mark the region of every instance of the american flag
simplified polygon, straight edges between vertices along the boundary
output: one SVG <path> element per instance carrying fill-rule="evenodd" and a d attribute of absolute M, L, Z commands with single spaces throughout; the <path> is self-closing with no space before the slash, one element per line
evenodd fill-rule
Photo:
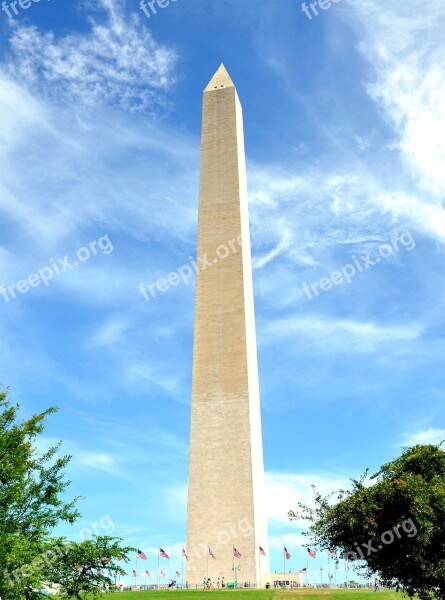
<path fill-rule="evenodd" d="M 123 557 L 122 556 L 118 556 L 117 559 L 118 561 L 122 561 L 123 559 Z"/>
<path fill-rule="evenodd" d="M 112 573 L 109 569 L 108 571 L 108 575 L 111 579 L 112 575 Z"/>
<path fill-rule="evenodd" d="M 137 552 L 137 557 L 143 560 L 147 560 L 147 556 L 143 551 L 138 549 Z"/>
<path fill-rule="evenodd" d="M 328 549 L 328 555 L 331 556 L 336 556 L 336 553 L 334 549 Z"/>
<path fill-rule="evenodd" d="M 190 560 L 188 558 L 188 556 L 185 549 L 183 547 L 182 552 L 182 556 L 186 558 L 186 560 Z"/>
<path fill-rule="evenodd" d="M 303 573 L 307 571 L 307 568 L 302 568 L 304 569 L 300 569 L 299 573 Z"/>
<path fill-rule="evenodd" d="M 103 563 L 105 563 L 109 562 L 109 558 L 107 557 L 102 557 L 102 559 L 101 559 Z"/>
<path fill-rule="evenodd" d="M 216 560 L 216 558 L 210 546 L 208 549 L 208 555 L 212 557 L 212 558 Z"/>
<path fill-rule="evenodd" d="M 264 550 L 260 545 L 259 547 L 259 551 L 261 555 L 266 556 L 267 556 L 266 552 Z"/>
<path fill-rule="evenodd" d="M 239 559 L 240 557 L 241 559 L 241 554 L 234 546 L 233 551 L 233 553 L 234 557 Z"/>
<path fill-rule="evenodd" d="M 134 569 L 133 571 L 133 577 L 136 577 L 134 578 L 138 577 L 138 575 L 136 571 Z"/>
<path fill-rule="evenodd" d="M 160 549 L 160 556 L 165 558 L 168 559 L 170 558 L 168 554 L 161 548 Z"/>
<path fill-rule="evenodd" d="M 177 571 L 176 570 L 176 575 L 177 577 L 181 577 L 181 573 Z"/>
<path fill-rule="evenodd" d="M 286 559 L 288 560 L 292 557 L 291 556 L 286 547 L 284 547 L 284 554 Z"/>
<path fill-rule="evenodd" d="M 146 569 L 145 576 L 147 577 L 151 577 L 151 575 L 149 571 L 147 570 Z"/>
<path fill-rule="evenodd" d="M 309 548 L 306 550 L 308 551 L 308 555 L 311 557 L 316 558 L 316 551 Z"/>
<path fill-rule="evenodd" d="M 160 575 L 163 579 L 164 578 L 167 576 L 165 572 L 162 570 L 160 571 Z"/>

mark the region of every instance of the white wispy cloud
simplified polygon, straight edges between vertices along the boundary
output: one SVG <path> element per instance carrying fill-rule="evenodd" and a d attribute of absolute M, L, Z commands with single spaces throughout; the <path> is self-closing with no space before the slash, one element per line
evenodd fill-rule
<path fill-rule="evenodd" d="M 350 483 L 349 478 L 344 475 L 327 471 L 319 471 L 321 472 L 304 474 L 298 473 L 266 472 L 265 478 L 267 514 L 269 523 L 274 527 L 278 525 L 285 526 L 290 529 L 295 527 L 299 529 L 307 527 L 307 523 L 301 520 L 295 521 L 291 524 L 288 517 L 289 510 L 296 510 L 298 501 L 308 505 L 314 505 L 314 492 L 312 484 L 320 494 L 326 495 L 349 487 Z"/>
<path fill-rule="evenodd" d="M 89 452 L 84 450 L 76 452 L 76 459 L 80 465 L 83 465 L 92 469 L 106 472 L 115 475 L 120 473 L 119 469 L 117 468 L 118 462 L 115 456 L 104 452 Z"/>
<path fill-rule="evenodd" d="M 424 430 L 411 433 L 407 432 L 403 434 L 402 439 L 396 446 L 399 447 L 404 447 L 416 445 L 421 444 L 439 444 L 445 440 L 445 429 L 435 428 L 432 427 Z"/>
<path fill-rule="evenodd" d="M 408 256 L 405 251 L 394 252 L 385 264 L 385 270 L 373 270 L 373 277 L 379 279 L 379 286 L 392 286 L 406 277 L 408 268 L 411 274 L 411 285 L 428 285 L 428 281 L 437 276 L 434 255 L 442 253 L 445 240 L 445 207 L 422 190 L 409 189 L 382 181 L 366 167 L 359 165 L 352 170 L 340 164 L 336 173 L 315 170 L 305 174 L 304 178 L 295 178 L 290 171 L 267 166 L 250 168 L 250 196 L 253 200 L 250 211 L 252 231 L 254 278 L 257 297 L 276 311 L 296 304 L 301 297 L 303 283 L 315 281 L 352 262 L 354 256 L 377 255 L 382 245 L 399 239 L 403 234 L 412 236 L 417 248 Z M 370 280 L 365 273 L 360 286 L 342 287 L 340 294 L 367 289 Z M 422 243 L 426 240 L 435 244 L 431 249 L 432 257 L 426 257 Z M 378 289 L 372 286 L 368 292 L 373 296 Z M 387 281 L 391 269 L 391 284 Z"/>
<path fill-rule="evenodd" d="M 56 278 L 51 284 L 82 300 L 90 302 L 122 302 L 123 298 L 141 300 L 137 288 L 141 281 L 153 281 L 187 262 L 189 250 L 176 251 L 184 241 L 194 244 L 193 226 L 196 222 L 196 189 L 198 173 L 198 139 L 151 120 L 138 121 L 103 108 L 99 116 L 83 112 L 81 128 L 75 112 L 40 99 L 6 75 L 4 69 L 0 71 L 0 87 L 4 92 L 0 99 L 0 109 L 5 117 L 0 120 L 0 168 L 4 174 L 0 188 L 0 215 L 18 234 L 16 239 L 26 239 L 26 244 L 12 243 L 0 249 L 5 257 L 1 283 L 9 284 L 24 278 L 49 263 L 49 259 L 69 255 L 71 260 L 78 248 L 106 234 L 119 248 L 107 257 L 97 257 L 77 269 Z M 170 253 L 154 255 L 141 246 L 141 242 L 158 244 L 162 240 L 169 240 Z M 113 166 L 117 152 L 122 162 L 119 171 Z M 51 168 L 43 157 L 51 155 Z"/>
<path fill-rule="evenodd" d="M 344 319 L 313 318 L 303 318 L 296 315 L 284 319 L 276 320 L 266 325 L 263 331 L 265 344 L 291 338 L 296 340 L 305 339 L 314 349 L 318 348 L 323 352 L 329 352 L 329 348 L 334 352 L 356 352 L 365 353 L 382 351 L 382 345 L 393 345 L 399 342 L 409 342 L 417 339 L 421 333 L 422 329 L 419 325 L 415 324 L 385 326 L 371 321 L 362 322 Z"/>
<path fill-rule="evenodd" d="M 388 189 L 366 168 L 349 171 L 340 166 L 338 173 L 318 171 L 306 174 L 304 178 L 296 178 L 290 173 L 277 172 L 274 168 L 251 169 L 250 184 L 252 235 L 254 246 L 254 266 L 259 267 L 265 266 L 279 254 L 283 254 L 294 264 L 302 266 L 315 266 L 329 261 L 336 250 L 348 247 L 351 253 L 376 249 L 379 245 L 408 230 L 414 235 L 419 235 L 445 244 L 445 208 L 422 193 L 414 194 L 398 188 Z"/>
<path fill-rule="evenodd" d="M 119 317 L 115 317 L 108 320 L 100 326 L 98 330 L 91 339 L 91 343 L 101 346 L 108 346 L 113 345 L 120 341 L 123 335 L 127 330 L 129 325 L 128 320 Z"/>
<path fill-rule="evenodd" d="M 396 144 L 408 169 L 412 171 L 422 186 L 439 198 L 445 191 L 445 84 L 443 76 L 443 65 L 445 58 L 445 43 L 443 37 L 443 24 L 445 16 L 445 6 L 439 1 L 430 2 L 427 8 L 420 0 L 415 0 L 404 6 L 388 4 L 383 5 L 375 0 L 367 0 L 351 4 L 351 10 L 356 19 L 361 51 L 373 68 L 376 78 L 368 87 L 370 95 L 383 110 L 396 132 Z"/>
<path fill-rule="evenodd" d="M 322 161 L 292 165 L 288 169 L 272 167 L 251 168 L 249 174 L 252 223 L 256 266 L 268 266 L 275 250 L 280 247 L 284 256 L 300 267 L 329 263 L 334 251 L 349 244 L 352 250 L 367 250 L 407 228 L 414 234 L 445 244 L 445 209 L 443 199 L 445 187 L 445 85 L 442 75 L 445 52 L 443 37 L 444 6 L 439 2 L 432 2 L 427 9 L 419 0 L 415 0 L 408 6 L 384 5 L 375 0 L 365 0 L 337 7 L 330 15 L 333 24 L 339 15 L 352 27 L 359 41 L 359 51 L 370 64 L 364 82 L 366 91 L 391 129 L 387 139 L 378 147 L 375 139 L 372 145 L 356 132 L 350 133 L 343 139 L 348 126 L 343 120 L 339 125 L 342 135 L 329 126 L 329 119 L 317 123 L 328 143 L 333 142 L 337 149 L 335 157 L 328 150 Z M 385 159 L 379 160 L 380 151 L 386 158 L 390 149 L 394 175 L 387 177 Z M 285 235 L 287 242 L 285 249 L 280 245 Z M 371 126 L 367 124 L 367 135 L 372 136 Z M 358 152 L 352 148 L 352 140 L 358 145 Z"/>
<path fill-rule="evenodd" d="M 59 455 L 71 455 L 72 457 L 69 469 L 82 469 L 86 468 L 104 472 L 115 475 L 121 474 L 120 467 L 120 460 L 118 455 L 114 453 L 95 448 L 89 448 L 75 441 L 68 439 L 64 439 L 59 449 Z M 38 438 L 35 443 L 36 451 L 40 455 L 52 448 L 57 446 L 61 442 L 56 438 L 44 435 Z"/>
<path fill-rule="evenodd" d="M 0 113 L 5 117 L 0 120 L 0 136 L 2 143 L 6 145 L 26 142 L 29 134 L 32 131 L 35 124 L 46 125 L 46 116 L 44 106 L 29 93 L 26 88 L 14 79 L 11 75 L 7 75 L 4 64 L 0 70 Z"/>
<path fill-rule="evenodd" d="M 153 365 L 146 361 L 140 361 L 126 366 L 126 375 L 130 381 L 134 380 L 137 382 L 144 381 L 147 383 L 160 387 L 170 393 L 176 393 L 179 389 L 179 380 L 177 376 L 172 373 L 167 362 L 163 364 Z M 188 405 L 188 399 L 184 400 Z"/>
<path fill-rule="evenodd" d="M 176 55 L 174 51 L 155 42 L 149 30 L 144 27 L 134 14 L 124 16 L 119 9 L 118 3 L 107 0 L 100 0 L 105 15 L 102 19 L 92 20 L 90 33 L 71 33 L 59 38 L 51 31 L 43 33 L 34 26 L 19 26 L 13 28 L 10 42 L 14 58 L 14 72 L 27 84 L 39 87 L 60 97 L 87 105 L 96 105 L 100 103 L 113 103 L 132 110 L 150 110 L 163 101 L 162 94 L 174 81 L 174 70 Z"/>
<path fill-rule="evenodd" d="M 142 421 L 132 422 L 122 421 L 117 418 L 97 417 L 90 415 L 80 415 L 86 427 L 92 431 L 98 444 L 107 446 L 109 453 L 118 456 L 125 456 L 125 460 L 129 462 L 160 464 L 164 467 L 167 463 L 171 467 L 187 460 L 188 456 L 188 446 L 185 440 L 172 431 L 163 429 L 152 424 L 148 416 Z M 145 452 L 141 454 L 140 450 L 141 446 L 145 447 Z M 109 437 L 110 430 L 114 432 L 113 436 Z M 147 438 L 147 428 L 151 432 Z"/>
<path fill-rule="evenodd" d="M 253 268 L 256 269 L 262 268 L 276 258 L 284 251 L 288 248 L 291 237 L 289 230 L 285 229 L 281 240 L 277 246 L 276 246 L 266 254 L 260 257 L 254 257 L 252 263 Z"/>

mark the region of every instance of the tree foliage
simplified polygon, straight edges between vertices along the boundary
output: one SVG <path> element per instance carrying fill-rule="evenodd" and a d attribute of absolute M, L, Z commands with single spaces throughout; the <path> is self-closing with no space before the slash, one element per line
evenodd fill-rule
<path fill-rule="evenodd" d="M 64 471 L 71 457 L 58 455 L 59 445 L 52 447 L 40 455 L 36 449 L 36 439 L 43 433 L 46 418 L 56 412 L 56 408 L 51 408 L 26 420 L 20 422 L 18 414 L 19 407 L 9 402 L 7 390 L 0 391 L 0 587 L 0 595 L 4 600 L 32 596 L 31 589 L 40 587 L 40 577 L 38 572 L 29 568 L 47 542 L 51 531 L 59 522 L 73 523 L 80 515 L 75 507 L 76 499 L 72 501 L 64 501 L 61 496 L 69 484 L 64 478 Z M 21 577 L 17 579 L 12 575 L 21 572 Z"/>
<path fill-rule="evenodd" d="M 120 575 L 123 563 L 134 548 L 122 546 L 122 539 L 105 536 L 97 536 L 81 542 L 71 542 L 63 538 L 51 538 L 54 528 L 62 522 L 73 523 L 81 516 L 76 507 L 77 498 L 71 501 L 64 500 L 63 495 L 70 483 L 65 478 L 65 471 L 71 457 L 59 455 L 60 443 L 41 453 L 36 448 L 38 439 L 44 432 L 45 420 L 58 409 L 51 408 L 24 421 L 19 420 L 19 407 L 9 402 L 7 390 L 0 390 L 0 597 L 4 600 L 33 600 L 37 591 L 45 585 L 57 585 L 63 597 L 79 600 L 84 596 L 114 589 L 115 579 Z"/>
<path fill-rule="evenodd" d="M 85 595 L 94 595 L 115 589 L 115 581 L 121 576 L 122 566 L 128 559 L 128 553 L 137 550 L 132 547 L 123 547 L 121 538 L 113 538 L 106 536 L 99 536 L 80 542 L 71 542 L 61 538 L 52 541 L 47 551 L 50 555 L 45 572 L 45 579 L 60 587 L 60 595 L 64 598 L 72 598 L 79 600 Z"/>
<path fill-rule="evenodd" d="M 340 556 L 352 561 L 358 559 L 365 562 L 369 575 L 377 575 L 384 584 L 401 587 L 412 597 L 416 592 L 422 600 L 430 598 L 445 598 L 445 453 L 439 445 L 417 445 L 404 451 L 399 458 L 382 466 L 368 481 L 368 472 L 358 480 L 352 480 L 352 489 L 323 497 L 315 489 L 315 506 L 311 507 L 300 503 L 297 511 L 289 511 L 289 518 L 308 520 L 311 524 L 307 532 L 312 544 L 321 549 L 336 549 L 340 551 Z"/>

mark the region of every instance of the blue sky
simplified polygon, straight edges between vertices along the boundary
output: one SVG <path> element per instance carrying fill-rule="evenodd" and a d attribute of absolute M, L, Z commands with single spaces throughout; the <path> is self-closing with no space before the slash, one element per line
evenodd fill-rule
<path fill-rule="evenodd" d="M 300 500 L 310 500 L 312 482 L 327 492 L 346 484 L 348 479 L 395 457 L 403 445 L 444 440 L 443 321 L 445 215 L 445 87 L 443 74 L 445 10 L 439 0 L 425 4 L 415 0 L 382 7 L 375 0 L 341 1 L 309 20 L 296 0 L 177 0 L 148 19 L 134 0 L 41 0 L 12 18 L 0 12 L 0 148 L 1 282 L 7 291 L 0 298 L 0 383 L 11 388 L 11 398 L 21 404 L 25 415 L 56 404 L 61 410 L 50 421 L 41 447 L 61 438 L 73 459 L 69 469 L 70 493 L 83 495 L 81 523 L 59 531 L 75 539 L 93 523 L 114 524 L 113 531 L 149 554 L 148 569 L 155 570 L 158 545 L 177 555 L 185 536 L 194 284 L 175 286 L 148 303 L 137 289 L 181 268 L 195 254 L 198 195 L 201 92 L 223 61 L 238 89 L 244 111 L 271 561 L 272 570 L 281 569 L 283 542 L 293 556 L 287 567 L 300 570 L 306 562 L 300 523 L 289 523 L 285 513 Z M 47 286 L 28 277 L 53 264 Z M 356 271 L 350 282 L 333 283 L 348 264 Z M 363 257 L 380 258 L 392 246 L 391 254 L 365 269 Z M 304 292 L 303 284 L 317 284 L 318 296 Z M 317 569 L 327 561 L 321 556 L 312 562 Z"/>

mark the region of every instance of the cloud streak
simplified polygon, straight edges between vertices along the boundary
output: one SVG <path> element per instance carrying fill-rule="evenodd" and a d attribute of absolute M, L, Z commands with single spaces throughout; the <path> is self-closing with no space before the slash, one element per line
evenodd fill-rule
<path fill-rule="evenodd" d="M 153 111 L 156 107 L 166 103 L 163 94 L 174 81 L 174 69 L 177 57 L 174 51 L 155 42 L 150 32 L 142 26 L 135 15 L 123 16 L 114 2 L 102 0 L 101 4 L 106 16 L 99 21 L 92 20 L 89 35 L 72 33 L 58 37 L 52 32 L 41 33 L 35 26 L 20 26 L 13 29 L 10 42 L 13 55 L 14 69 L 21 81 L 69 101 L 91 106 L 102 103 L 117 105 L 133 111 Z"/>
<path fill-rule="evenodd" d="M 415 0 L 401 12 L 398 6 L 388 4 L 384 6 L 374 0 L 351 4 L 351 9 L 356 17 L 357 29 L 360 35 L 360 50 L 375 70 L 376 80 L 368 85 L 369 94 L 381 107 L 395 129 L 397 137 L 396 145 L 409 170 L 417 177 L 420 185 L 439 198 L 445 192 L 445 171 L 443 167 L 445 160 L 445 84 L 443 76 L 443 64 L 445 60 L 445 44 L 443 38 L 443 24 L 445 16 L 445 8 L 441 2 L 430 2 L 426 10 L 424 4 Z"/>
<path fill-rule="evenodd" d="M 301 318 L 295 315 L 288 318 L 276 321 L 267 325 L 264 332 L 265 336 L 271 343 L 288 338 L 297 340 L 306 339 L 316 349 L 323 353 L 338 352 L 350 353 L 352 348 L 354 353 L 363 353 L 382 352 L 382 345 L 392 345 L 401 342 L 408 342 L 416 340 L 422 332 L 421 328 L 417 324 L 393 326 L 384 326 L 372 321 L 363 322 L 344 319 L 308 318 Z"/>
<path fill-rule="evenodd" d="M 399 447 L 404 447 L 416 445 L 421 444 L 439 444 L 445 441 L 445 429 L 441 429 L 432 427 L 427 429 L 420 431 L 412 433 L 407 432 L 403 434 L 402 440 L 395 446 Z"/>

